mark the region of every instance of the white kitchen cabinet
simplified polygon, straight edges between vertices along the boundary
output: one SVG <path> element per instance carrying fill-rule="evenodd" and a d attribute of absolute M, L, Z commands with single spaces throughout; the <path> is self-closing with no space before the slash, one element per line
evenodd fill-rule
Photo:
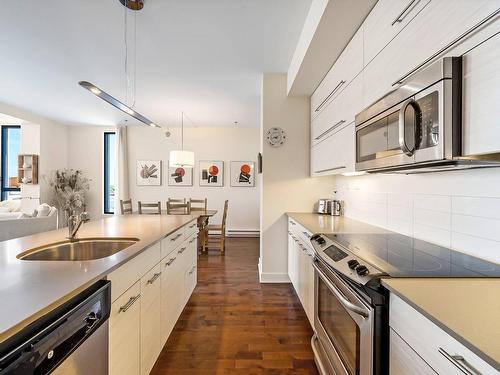
<path fill-rule="evenodd" d="M 355 138 L 354 121 L 338 131 L 334 133 L 311 148 L 311 176 L 318 176 L 350 172 L 354 170 L 355 162 Z"/>
<path fill-rule="evenodd" d="M 436 53 L 494 12 L 500 5 L 498 0 L 433 0 L 422 9 L 416 18 L 412 21 L 366 66 L 363 71 L 363 107 L 367 107 L 394 88 L 393 84 L 415 68 L 419 66 L 431 56 Z M 435 58 L 460 54 L 455 48 L 451 47 Z M 473 44 L 475 39 L 473 33 L 460 43 L 467 45 L 467 38 Z M 365 40 L 365 44 L 370 42 Z"/>
<path fill-rule="evenodd" d="M 160 312 L 161 280 L 160 282 L 161 270 L 161 266 L 158 264 L 141 278 L 141 301 L 140 305 L 141 311 L 140 321 L 141 327 L 141 337 L 140 341 L 141 349 L 141 375 L 149 374 L 162 348 L 161 344 L 160 329 L 161 323 Z"/>
<path fill-rule="evenodd" d="M 162 345 L 165 344 L 182 310 L 183 294 L 179 293 L 179 291 L 183 286 L 183 270 L 179 259 L 175 250 L 162 260 L 161 265 L 163 267 L 160 281 L 161 285 L 160 310 L 160 333 Z"/>
<path fill-rule="evenodd" d="M 140 371 L 140 308 L 141 286 L 139 281 L 133 285 L 112 303 L 109 321 L 109 375 L 138 375 Z"/>
<path fill-rule="evenodd" d="M 473 368 L 475 372 L 486 375 L 499 374 L 497 371 L 473 352 L 404 301 L 395 294 L 390 294 L 390 302 L 389 323 L 392 330 L 408 344 L 416 354 L 432 368 L 437 374 L 463 375 L 464 371 L 460 370 L 459 366 Z M 402 353 L 394 352 L 390 352 L 391 362 L 398 362 Z M 417 360 L 416 366 L 411 362 L 407 362 L 408 367 L 416 370 L 421 367 Z M 393 353 L 397 357 L 392 359 Z M 410 373 L 408 369 L 406 373 Z"/>
<path fill-rule="evenodd" d="M 394 329 L 390 329 L 390 375 L 432 375 L 437 373 L 393 330 Z"/>
<path fill-rule="evenodd" d="M 311 121 L 324 110 L 325 110 L 329 103 L 337 98 L 342 92 L 361 71 L 363 67 L 363 32 L 361 27 L 355 34 L 335 63 L 314 92 L 311 97 Z"/>
<path fill-rule="evenodd" d="M 411 22 L 417 17 L 423 8 L 429 4 L 431 0 L 404 0 L 400 1 L 388 0 L 379 0 L 366 19 L 363 25 L 363 58 L 365 66 L 399 33 Z"/>
<path fill-rule="evenodd" d="M 463 128 L 463 151 L 464 155 L 486 154 L 500 151 L 500 110 L 498 104 L 500 100 L 500 34 L 498 34 L 463 55 Z"/>

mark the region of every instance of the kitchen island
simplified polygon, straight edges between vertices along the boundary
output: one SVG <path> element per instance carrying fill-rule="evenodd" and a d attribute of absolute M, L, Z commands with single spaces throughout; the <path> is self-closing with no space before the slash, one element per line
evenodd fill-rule
<path fill-rule="evenodd" d="M 134 215 L 118 216 L 92 221 L 82 225 L 78 235 L 79 238 L 138 238 L 137 242 L 117 253 L 105 258 L 87 261 L 33 261 L 16 259 L 18 255 L 30 249 L 61 241 L 67 236 L 67 228 L 11 240 L 0 243 L 0 299 L 2 303 L 0 314 L 0 342 L 2 342 L 32 322 L 76 295 L 98 280 L 105 277 L 169 235 L 188 225 L 193 226 L 199 215 L 188 215 Z"/>

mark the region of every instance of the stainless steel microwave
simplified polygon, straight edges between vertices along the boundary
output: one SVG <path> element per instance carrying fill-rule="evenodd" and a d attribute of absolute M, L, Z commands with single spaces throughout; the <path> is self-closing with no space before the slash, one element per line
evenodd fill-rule
<path fill-rule="evenodd" d="M 500 166 L 498 155 L 487 155 L 491 158 L 486 160 L 484 156 L 462 156 L 462 57 L 445 57 L 405 80 L 400 86 L 355 116 L 356 148 L 356 170 L 374 172 L 419 173 L 457 169 Z"/>

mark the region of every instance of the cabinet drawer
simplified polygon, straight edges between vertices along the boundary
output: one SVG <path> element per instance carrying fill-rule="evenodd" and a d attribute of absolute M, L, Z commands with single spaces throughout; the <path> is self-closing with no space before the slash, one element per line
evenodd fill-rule
<path fill-rule="evenodd" d="M 175 249 L 183 242 L 185 238 L 185 233 L 184 235 L 185 228 L 183 227 L 174 232 L 165 238 L 161 241 L 161 258 L 163 258 L 173 251 Z"/>
<path fill-rule="evenodd" d="M 316 144 L 338 130 L 354 121 L 355 115 L 362 110 L 362 90 L 363 84 L 362 79 L 362 75 L 359 75 L 338 97 L 325 108 L 311 124 L 311 138 L 312 144 Z"/>
<path fill-rule="evenodd" d="M 401 299 L 393 294 L 390 295 L 390 310 L 389 319 L 391 328 L 427 363 L 439 374 L 453 374 L 462 375 L 465 373 L 460 370 L 460 366 L 472 367 L 483 374 L 497 374 L 498 372 L 485 362 L 469 349 L 448 334 Z M 450 356 L 461 356 L 464 360 L 453 360 Z"/>
<path fill-rule="evenodd" d="M 111 293 L 112 301 L 115 301 L 119 297 L 132 285 L 144 275 L 149 270 L 160 261 L 161 257 L 160 243 L 158 242 L 147 249 L 114 271 L 107 275 L 107 279 L 111 281 Z"/>
<path fill-rule="evenodd" d="M 197 220 L 193 220 L 192 222 L 188 223 L 185 227 L 185 236 L 186 238 L 195 233 L 198 231 Z"/>
<path fill-rule="evenodd" d="M 319 85 L 311 97 L 311 121 L 324 110 L 328 104 L 338 96 L 362 70 L 363 66 L 363 33 L 361 27 L 353 37 L 333 66 Z"/>
<path fill-rule="evenodd" d="M 379 0 L 366 19 L 363 25 L 364 38 L 363 57 L 365 66 L 402 30 L 412 21 L 418 22 L 418 16 L 421 11 L 431 0 L 404 0 L 400 1 L 388 0 Z"/>
<path fill-rule="evenodd" d="M 394 330 L 390 329 L 390 375 L 425 375 L 436 374 L 434 370 L 401 338 Z"/>
<path fill-rule="evenodd" d="M 197 282 L 197 264 L 195 263 L 191 265 L 190 265 L 186 271 L 185 276 L 185 300 L 184 305 L 187 303 L 190 297 L 196 286 Z"/>

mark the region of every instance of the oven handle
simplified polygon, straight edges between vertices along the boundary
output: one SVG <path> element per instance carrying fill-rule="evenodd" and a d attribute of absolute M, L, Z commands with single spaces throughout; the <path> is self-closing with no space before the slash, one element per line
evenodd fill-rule
<path fill-rule="evenodd" d="M 399 112 L 399 144 L 401 149 L 406 155 L 411 156 L 414 154 L 416 147 L 417 141 L 416 132 L 416 128 L 414 128 L 415 138 L 415 144 L 413 148 L 414 149 L 410 149 L 406 143 L 405 114 L 406 110 L 409 106 L 413 107 L 418 122 L 418 120 L 420 109 L 417 102 L 412 98 L 410 98 L 402 104 L 401 108 Z M 419 124 L 416 125 L 419 126 Z"/>
<path fill-rule="evenodd" d="M 368 318 L 369 315 L 366 310 L 355 305 L 345 298 L 335 285 L 329 281 L 327 277 L 323 273 L 319 267 L 313 261 L 313 268 L 317 271 L 319 276 L 323 280 L 330 290 L 337 298 L 345 308 L 363 317 L 364 318 Z"/>

